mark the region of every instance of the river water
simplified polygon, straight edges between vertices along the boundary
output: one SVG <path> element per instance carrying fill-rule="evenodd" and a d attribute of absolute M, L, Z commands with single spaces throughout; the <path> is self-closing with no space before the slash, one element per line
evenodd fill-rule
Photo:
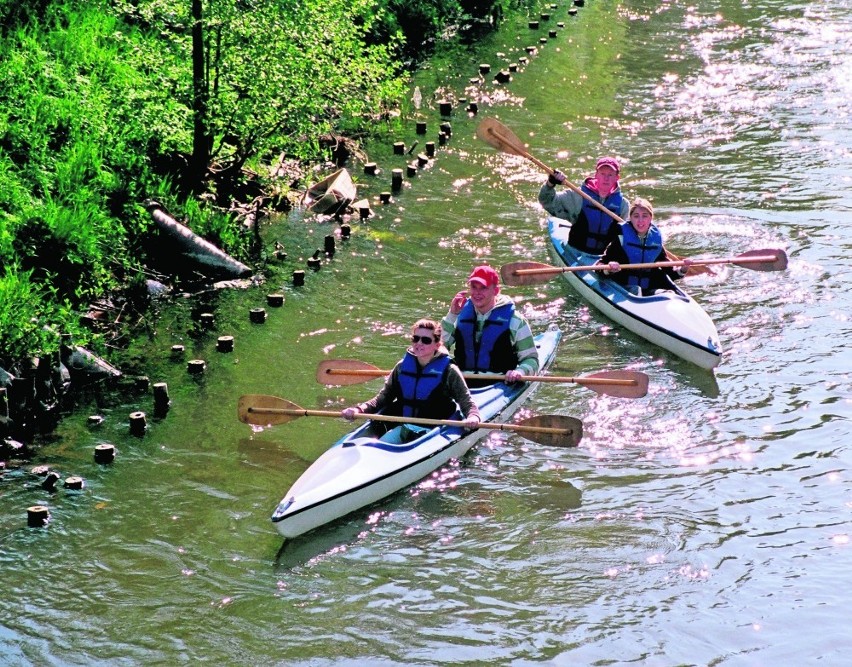
<path fill-rule="evenodd" d="M 123 398 L 95 393 L 64 420 L 34 462 L 87 480 L 84 490 L 47 492 L 26 466 L 0 476 L 0 563 L 0 665 L 275 664 L 848 665 L 852 630 L 843 592 L 852 578 L 852 385 L 849 200 L 852 171 L 852 18 L 846 0 L 670 2 L 589 0 L 572 18 L 563 2 L 533 31 L 526 15 L 511 14 L 497 36 L 453 53 L 418 76 L 423 106 L 369 153 L 382 170 L 374 179 L 352 169 L 369 199 L 390 188 L 390 172 L 413 159 L 391 155 L 390 143 L 435 140 L 440 119 L 432 101 L 445 96 L 478 101 L 479 117 L 453 112 L 451 138 L 430 163 L 368 221 L 352 220 L 353 236 L 298 289 L 289 278 L 337 227 L 299 212 L 266 229 L 266 241 L 284 243 L 289 259 L 271 266 L 267 285 L 163 305 L 123 366 L 169 385 L 173 406 L 139 437 L 128 433 L 128 414 L 153 409 L 150 393 Z M 337 408 L 370 396 L 378 383 L 327 388 L 314 382 L 316 363 L 326 358 L 354 358 L 387 368 L 401 355 L 408 325 L 420 316 L 439 317 L 475 262 L 549 261 L 536 194 L 544 175 L 532 162 L 500 153 L 474 137 L 478 121 L 496 116 L 528 144 L 529 152 L 579 183 L 602 152 L 622 157 L 624 192 L 652 198 L 667 245 L 680 255 L 726 258 L 752 248 L 785 248 L 790 258 L 788 271 L 770 274 L 729 267 L 685 284 L 717 324 L 725 354 L 715 374 L 691 366 L 613 326 L 558 282 L 509 290 L 537 329 L 556 321 L 565 332 L 554 372 L 573 375 L 609 368 L 639 369 L 651 377 L 648 397 L 632 400 L 600 396 L 573 385 L 542 385 L 527 405 L 529 412 L 567 414 L 584 420 L 585 436 L 577 449 L 549 449 L 516 435 L 492 434 L 461 461 L 387 501 L 283 546 L 268 517 L 289 485 L 348 425 L 337 419 L 304 418 L 256 433 L 236 419 L 236 398 L 245 393 L 272 393 L 310 408 Z M 168 352 L 177 343 L 208 363 L 206 374 L 192 378 Z M 484 62 L 496 70 L 514 62 L 521 66 L 506 85 L 472 82 Z M 247 313 L 275 291 L 287 297 L 263 324 L 252 324 Z M 26 528 L 26 507 L 48 505 L 53 519 L 45 530 Z M 93 462 L 93 447 L 104 441 L 116 444 L 119 457 L 108 467 Z M 201 309 L 215 313 L 214 331 L 200 332 L 191 317 Z M 217 335 L 234 335 L 234 353 L 216 352 Z M 427 121 L 427 136 L 414 133 L 414 117 Z M 96 430 L 86 424 L 91 413 L 106 418 Z"/>

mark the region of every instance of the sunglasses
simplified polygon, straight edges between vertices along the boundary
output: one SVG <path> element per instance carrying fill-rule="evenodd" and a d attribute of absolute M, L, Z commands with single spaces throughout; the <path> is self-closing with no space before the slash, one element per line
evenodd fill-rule
<path fill-rule="evenodd" d="M 414 343 L 422 342 L 423 344 L 428 345 L 432 344 L 435 339 L 433 337 L 427 336 L 411 335 L 411 342 Z"/>

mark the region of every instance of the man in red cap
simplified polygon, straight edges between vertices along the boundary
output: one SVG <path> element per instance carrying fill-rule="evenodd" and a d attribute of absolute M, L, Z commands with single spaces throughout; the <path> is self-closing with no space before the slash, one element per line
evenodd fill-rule
<path fill-rule="evenodd" d="M 487 265 L 476 266 L 468 278 L 469 289 L 458 292 L 451 301 L 449 311 L 442 321 L 443 341 L 448 348 L 455 347 L 455 362 L 462 371 L 504 373 L 508 382 L 523 380 L 524 375 L 535 375 L 539 369 L 539 361 L 533 335 L 527 320 L 515 308 L 512 299 L 500 293 L 500 277 L 495 269 Z"/>
<path fill-rule="evenodd" d="M 547 212 L 554 216 L 571 222 L 568 244 L 577 249 L 592 254 L 601 254 L 617 234 L 619 222 L 618 218 L 625 220 L 629 214 L 629 202 L 622 194 L 619 187 L 620 165 L 615 157 L 606 156 L 598 159 L 594 176 L 586 178 L 580 189 L 590 198 L 606 207 L 611 212 L 611 216 L 598 208 L 586 198 L 570 188 L 556 193 L 555 185 L 565 183 L 565 175 L 559 170 L 554 171 L 540 189 L 537 200 Z"/>

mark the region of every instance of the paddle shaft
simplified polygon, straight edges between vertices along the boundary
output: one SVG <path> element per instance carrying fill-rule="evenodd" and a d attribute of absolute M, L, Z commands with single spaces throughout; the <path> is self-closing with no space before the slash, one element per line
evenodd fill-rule
<path fill-rule="evenodd" d="M 525 376 L 519 381 L 528 382 L 574 383 L 587 385 L 638 386 L 638 381 L 631 379 L 618 379 L 553 376 Z M 325 375 L 359 376 L 368 377 L 384 377 L 390 374 L 390 371 L 378 369 L 339 369 L 329 368 L 324 370 Z M 492 381 L 505 381 L 506 376 L 502 374 L 478 373 L 463 373 L 464 379 L 470 379 Z"/>
<path fill-rule="evenodd" d="M 358 419 L 428 426 L 452 426 L 465 427 L 464 422 L 456 420 L 445 420 L 417 418 L 377 414 L 357 413 L 353 418 Z M 320 410 L 258 407 L 251 406 L 247 408 L 247 412 L 254 414 L 288 415 L 295 417 L 309 416 L 326 417 L 340 417 L 340 412 Z M 477 428 L 518 432 L 523 433 L 561 434 L 565 433 L 567 429 L 544 427 L 528 426 L 513 424 L 499 424 L 484 422 L 479 424 Z"/>
<path fill-rule="evenodd" d="M 518 139 L 513 135 L 504 131 L 502 127 L 498 127 L 488 126 L 486 132 L 495 138 L 500 143 L 510 146 L 514 153 L 534 163 L 550 175 L 555 174 L 555 170 L 534 156 L 527 152 Z M 563 184 L 600 210 L 619 223 L 625 222 L 625 220 L 577 186 L 566 179 Z"/>
<path fill-rule="evenodd" d="M 586 271 L 604 271 L 609 269 L 608 264 L 596 264 L 597 265 L 538 268 L 517 269 L 512 272 L 517 275 L 541 275 L 569 272 Z M 738 258 L 696 259 L 692 261 L 692 265 L 708 265 L 734 263 L 736 264 L 773 262 L 777 260 L 777 255 L 757 255 L 752 257 Z M 659 268 L 682 266 L 686 263 L 682 260 L 675 261 L 629 264 L 621 264 L 620 269 L 636 269 Z"/>

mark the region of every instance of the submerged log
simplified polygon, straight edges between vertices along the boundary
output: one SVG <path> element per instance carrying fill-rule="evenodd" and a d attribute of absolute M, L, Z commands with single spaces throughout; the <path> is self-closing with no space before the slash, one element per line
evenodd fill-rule
<path fill-rule="evenodd" d="M 123 373 L 103 359 L 86 349 L 72 343 L 68 334 L 62 334 L 60 346 L 60 359 L 62 364 L 67 370 L 73 383 L 79 385 L 111 379 L 120 378 Z"/>
<path fill-rule="evenodd" d="M 184 225 L 180 223 L 167 213 L 158 202 L 148 201 L 146 207 L 159 228 L 169 239 L 173 240 L 182 255 L 196 264 L 200 272 L 212 277 L 238 278 L 248 276 L 252 273 L 249 267 L 233 258 L 209 242 L 197 235 Z"/>

